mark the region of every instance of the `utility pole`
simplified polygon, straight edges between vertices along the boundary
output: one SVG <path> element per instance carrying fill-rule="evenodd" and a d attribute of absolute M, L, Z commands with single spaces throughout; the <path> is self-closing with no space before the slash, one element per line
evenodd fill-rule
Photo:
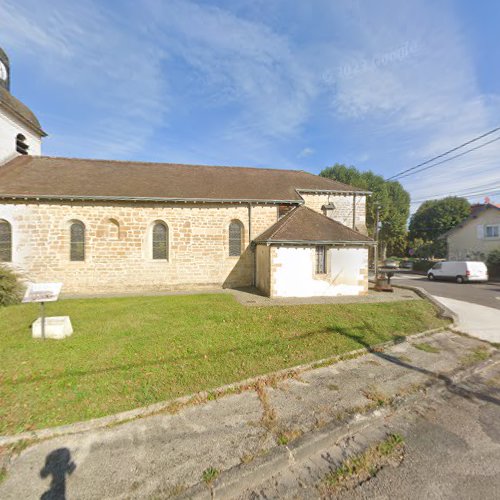
<path fill-rule="evenodd" d="M 375 280 L 376 281 L 378 277 L 378 243 L 379 221 L 379 211 L 380 207 L 378 204 L 376 207 L 376 212 L 375 229 L 374 234 L 375 238 L 374 258 Z"/>

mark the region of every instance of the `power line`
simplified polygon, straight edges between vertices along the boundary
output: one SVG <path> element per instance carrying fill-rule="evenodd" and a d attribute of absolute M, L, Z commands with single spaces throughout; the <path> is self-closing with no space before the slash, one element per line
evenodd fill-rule
<path fill-rule="evenodd" d="M 477 186 L 473 188 L 468 188 L 454 192 L 462 195 L 473 194 L 477 192 L 500 189 L 500 185 L 494 185 L 489 184 L 485 185 Z M 451 193 L 447 192 L 444 193 L 440 196 L 445 196 Z"/>
<path fill-rule="evenodd" d="M 500 130 L 500 126 L 493 129 L 460 145 L 445 152 L 432 158 L 412 167 L 402 171 L 388 178 L 387 180 L 391 180 L 401 176 L 401 175 L 406 173 L 417 169 L 447 155 L 483 138 L 496 132 Z"/>
<path fill-rule="evenodd" d="M 465 197 L 469 198 L 481 196 L 488 195 L 492 196 L 500 194 L 500 188 L 499 190 L 493 191 L 487 191 L 479 192 L 468 194 L 448 194 L 448 196 L 459 197 Z M 426 201 L 435 200 L 440 198 L 443 196 L 433 196 L 435 197 L 428 198 L 424 198 L 416 200 L 412 200 L 410 204 L 421 203 Z"/>
<path fill-rule="evenodd" d="M 453 192 L 447 191 L 447 192 L 434 195 L 434 198 L 428 198 L 430 199 L 434 199 L 447 196 L 474 196 L 480 194 L 486 194 L 491 193 L 494 191 L 500 190 L 500 185 L 483 184 L 485 185 L 480 185 L 473 188 L 468 188 L 461 190 Z"/>
<path fill-rule="evenodd" d="M 444 159 L 437 163 L 428 166 L 421 169 L 417 171 L 410 172 L 406 174 L 399 177 L 399 179 L 418 173 L 420 173 L 431 168 L 435 167 L 452 160 L 465 155 L 469 153 L 482 148 L 490 144 L 500 140 L 500 136 L 494 139 L 475 147 L 458 154 L 449 158 Z"/>
<path fill-rule="evenodd" d="M 472 197 L 480 196 L 485 195 L 491 195 L 491 196 L 495 195 L 500 194 L 500 188 L 493 188 L 493 190 L 487 190 L 478 192 L 468 193 L 446 193 L 447 196 Z M 422 199 L 412 200 L 410 204 L 420 203 L 431 200 L 438 199 L 444 195 L 435 195 L 434 197 Z"/>

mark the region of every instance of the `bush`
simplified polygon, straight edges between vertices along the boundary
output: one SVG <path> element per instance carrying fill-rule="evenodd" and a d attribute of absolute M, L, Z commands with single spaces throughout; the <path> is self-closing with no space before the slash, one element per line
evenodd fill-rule
<path fill-rule="evenodd" d="M 490 276 L 496 276 L 494 277 L 500 276 L 500 250 L 493 250 L 493 251 L 489 253 L 486 262 L 488 268 L 488 272 Z"/>
<path fill-rule="evenodd" d="M 413 263 L 413 271 L 418 271 L 427 272 L 435 263 L 435 261 L 427 260 L 415 260 Z"/>
<path fill-rule="evenodd" d="M 19 302 L 21 298 L 22 289 L 18 274 L 5 266 L 0 266 L 0 307 L 14 304 Z"/>
<path fill-rule="evenodd" d="M 443 238 L 439 240 L 426 242 L 424 242 L 421 240 L 415 240 L 412 245 L 415 251 L 415 256 L 422 259 L 442 258 L 446 258 L 446 242 Z"/>

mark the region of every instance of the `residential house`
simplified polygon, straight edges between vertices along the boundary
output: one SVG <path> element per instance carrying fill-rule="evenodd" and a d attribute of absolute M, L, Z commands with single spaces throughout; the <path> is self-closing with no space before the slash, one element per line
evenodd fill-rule
<path fill-rule="evenodd" d="M 449 260 L 480 260 L 485 261 L 488 255 L 491 251 L 500 249 L 500 207 L 490 203 L 478 204 L 472 207 L 470 216 L 455 227 L 442 236 L 447 242 Z"/>

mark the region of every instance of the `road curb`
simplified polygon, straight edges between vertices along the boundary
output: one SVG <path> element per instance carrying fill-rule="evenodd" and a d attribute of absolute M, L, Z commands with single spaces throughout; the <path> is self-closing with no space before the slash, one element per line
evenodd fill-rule
<path fill-rule="evenodd" d="M 446 319 L 450 319 L 453 323 L 452 327 L 457 327 L 459 319 L 457 314 L 436 299 L 429 292 L 424 289 L 420 287 L 410 285 L 396 284 L 392 284 L 393 287 L 413 291 L 422 298 L 429 301 L 438 308 L 439 312 L 439 316 Z"/>
<path fill-rule="evenodd" d="M 363 414 L 356 414 L 341 425 L 331 422 L 320 430 L 315 430 L 305 434 L 286 446 L 277 446 L 271 449 L 265 454 L 256 458 L 252 462 L 239 464 L 227 470 L 221 472 L 220 476 L 210 486 L 202 482 L 197 483 L 185 491 L 177 498 L 184 499 L 231 499 L 236 497 L 246 490 L 250 490 L 298 462 L 303 462 L 316 453 L 335 447 L 341 441 L 372 429 L 379 431 L 378 426 L 382 426 L 386 432 L 385 423 L 388 417 L 398 411 L 402 406 L 400 401 L 395 407 L 391 406 L 375 409 Z M 482 371 L 496 362 L 489 359 L 468 368 L 458 367 L 446 376 L 456 384 L 477 371 Z M 440 392 L 444 390 L 445 382 L 438 377 L 427 381 L 420 390 L 403 398 L 405 402 L 418 401 L 422 393 L 427 394 L 428 390 L 433 389 Z M 344 460 L 350 454 L 348 445 L 343 450 L 340 458 Z M 366 444 L 355 452 L 363 452 L 370 444 Z M 329 460 L 333 465 L 334 457 L 330 456 Z"/>
<path fill-rule="evenodd" d="M 319 431 L 304 435 L 286 446 L 276 446 L 263 455 L 256 458 L 251 463 L 242 463 L 222 472 L 220 477 L 214 481 L 212 486 L 199 482 L 191 487 L 176 498 L 183 499 L 209 499 L 213 498 L 224 499 L 234 498 L 235 492 L 239 493 L 251 488 L 288 468 L 296 462 L 327 448 L 335 446 L 338 442 L 364 430 L 375 422 L 381 423 L 391 412 L 391 408 L 375 409 L 367 414 L 355 416 L 340 427 L 334 423 L 329 424 Z"/>
<path fill-rule="evenodd" d="M 308 363 L 250 378 L 209 390 L 199 392 L 178 398 L 152 404 L 148 406 L 76 423 L 30 431 L 17 434 L 0 436 L 0 447 L 17 443 L 21 441 L 38 441 L 105 428 L 161 413 L 170 411 L 174 412 L 174 408 L 205 403 L 210 398 L 217 398 L 236 393 L 251 390 L 257 385 L 273 380 L 290 378 L 304 372 L 367 354 L 375 350 L 383 349 L 402 342 L 427 336 L 448 329 L 448 327 L 441 327 L 421 332 L 385 342 L 366 348 L 362 348 L 342 354 L 318 360 Z"/>

